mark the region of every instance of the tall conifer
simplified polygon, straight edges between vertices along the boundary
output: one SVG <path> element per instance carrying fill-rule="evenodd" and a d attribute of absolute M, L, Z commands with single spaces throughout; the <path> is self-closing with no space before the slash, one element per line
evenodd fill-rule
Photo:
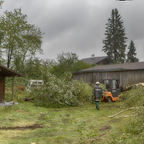
<path fill-rule="evenodd" d="M 136 54 L 137 56 L 135 45 L 133 41 L 131 40 L 130 44 L 128 48 L 129 50 L 127 54 L 127 62 L 138 62 L 139 60 L 140 59 L 136 58 Z"/>
<path fill-rule="evenodd" d="M 125 58 L 126 40 L 127 38 L 125 33 L 125 29 L 123 25 L 123 22 L 119 13 L 117 9 L 112 9 L 111 16 L 108 20 L 108 22 L 106 24 L 105 39 L 103 41 L 104 45 L 102 50 L 106 53 L 108 57 L 110 62 L 113 63 L 123 63 L 125 62 Z"/>

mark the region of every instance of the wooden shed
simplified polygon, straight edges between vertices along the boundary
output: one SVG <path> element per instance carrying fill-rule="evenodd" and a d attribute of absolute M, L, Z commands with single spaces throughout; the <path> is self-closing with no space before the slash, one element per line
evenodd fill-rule
<path fill-rule="evenodd" d="M 22 76 L 22 74 L 20 74 L 2 65 L 0 65 L 0 103 L 3 103 L 1 104 L 5 103 L 5 78 L 8 77 L 12 77 L 12 100 L 14 96 L 14 88 L 13 90 L 14 86 L 14 77 L 17 76 Z"/>
<path fill-rule="evenodd" d="M 102 82 L 102 80 L 109 77 L 112 78 L 116 78 L 120 80 L 120 84 L 123 88 L 124 87 L 141 82 L 144 82 L 144 62 L 136 62 L 134 63 L 129 63 L 119 64 L 105 65 L 101 65 L 86 69 L 76 72 L 73 73 L 73 79 L 79 80 L 82 79 L 83 81 L 91 84 L 96 82 L 97 81 Z"/>

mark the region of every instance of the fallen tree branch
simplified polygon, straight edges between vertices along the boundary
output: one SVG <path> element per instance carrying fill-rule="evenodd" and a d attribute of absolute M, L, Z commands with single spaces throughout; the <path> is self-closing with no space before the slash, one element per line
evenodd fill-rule
<path fill-rule="evenodd" d="M 132 115 L 126 115 L 120 116 L 116 116 L 116 118 L 127 117 L 133 117 L 137 115 L 134 114 Z"/>
<path fill-rule="evenodd" d="M 133 109 L 135 108 L 133 107 L 129 108 L 128 108 L 124 110 L 123 110 L 118 113 L 111 116 L 108 117 L 112 117 L 111 118 L 116 116 L 128 110 Z"/>
<path fill-rule="evenodd" d="M 33 101 L 35 99 L 33 98 L 24 98 L 24 101 Z"/>

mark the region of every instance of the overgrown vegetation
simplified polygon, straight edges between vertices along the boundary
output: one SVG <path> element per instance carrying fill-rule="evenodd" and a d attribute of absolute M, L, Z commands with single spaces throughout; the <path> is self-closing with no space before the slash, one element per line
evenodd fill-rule
<path fill-rule="evenodd" d="M 50 72 L 58 77 L 62 76 L 65 72 L 76 72 L 81 70 L 84 69 L 92 67 L 92 65 L 84 62 L 80 60 L 78 60 L 78 55 L 74 53 L 70 52 L 64 53 L 66 52 L 63 52 L 57 55 L 57 62 L 53 63 L 52 67 L 50 68 Z"/>
<path fill-rule="evenodd" d="M 1 132 L 0 139 L 0 143 L 7 144 L 13 144 L 17 143 L 28 144 L 32 143 L 41 144 L 47 143 L 50 144 L 67 144 L 72 143 L 76 144 L 83 143 L 102 143 L 105 138 L 114 127 L 122 126 L 124 122 L 125 118 L 120 119 L 115 122 L 111 121 L 111 120 L 108 116 L 114 113 L 117 113 L 120 109 L 119 107 L 122 103 L 100 103 L 101 111 L 96 111 L 95 107 L 96 106 L 92 104 L 84 105 L 80 107 L 72 107 L 62 108 L 56 109 L 58 108 L 53 108 L 35 107 L 31 102 L 27 102 L 23 103 L 16 104 L 11 108 L 9 107 L 5 108 L 0 106 L 0 112 L 2 116 L 0 118 L 1 122 L 0 127 Z"/>
<path fill-rule="evenodd" d="M 15 101 L 20 102 L 24 102 L 25 97 L 26 98 L 30 98 L 33 97 L 31 92 L 27 91 L 25 91 L 25 86 L 28 82 L 28 79 L 24 77 L 15 77 L 14 86 L 14 97 L 12 100 L 12 78 L 8 78 L 7 76 L 5 83 L 5 90 L 6 88 L 5 93 L 5 100 L 6 102 Z M 19 87 L 21 88 L 23 89 L 19 89 Z"/>
<path fill-rule="evenodd" d="M 77 55 L 73 53 L 62 53 L 58 55 L 57 60 L 40 60 L 35 57 L 36 52 L 41 52 L 41 39 L 43 35 L 39 28 L 36 27 L 27 23 L 27 16 L 22 14 L 20 9 L 15 9 L 14 12 L 10 12 L 6 11 L 2 17 L 1 25 L 0 40 L 1 53 L 6 52 L 7 56 L 7 60 L 0 56 L 0 63 L 6 65 L 16 71 L 24 74 L 24 77 L 20 78 L 15 77 L 14 98 L 12 100 L 12 92 L 11 88 L 12 82 L 11 78 L 6 78 L 6 83 L 5 100 L 10 101 L 14 100 L 20 103 L 11 107 L 5 107 L 7 108 L 0 107 L 0 112 L 2 116 L 0 118 L 1 122 L 0 127 L 1 132 L 0 139 L 0 143 L 8 143 L 12 144 L 19 143 L 61 143 L 59 144 L 68 143 L 87 143 L 85 144 L 94 143 L 108 143 L 112 144 L 123 143 L 130 144 L 128 143 L 142 144 L 144 140 L 144 88 L 140 87 L 131 90 L 123 94 L 124 102 L 108 103 L 100 103 L 101 110 L 96 112 L 95 105 L 91 104 L 91 96 L 93 87 L 81 81 L 72 80 L 71 72 L 73 72 L 88 68 L 92 66 L 79 60 Z M 26 91 L 23 89 L 19 90 L 18 87 L 24 87 L 28 83 L 29 79 L 43 79 L 45 83 L 41 88 L 31 92 Z M 128 109 L 130 108 L 133 110 L 127 111 L 128 117 L 121 115 L 121 117 L 114 117 L 113 119 L 108 116 L 117 113 L 123 109 Z M 120 57 L 113 57 L 113 60 L 118 63 L 125 61 L 125 54 Z M 122 30 L 123 44 L 123 49 L 124 51 L 126 46 L 124 45 L 126 38 L 124 32 Z M 34 98 L 34 101 L 29 103 L 24 101 L 25 98 Z M 106 53 L 107 42 L 111 44 L 111 41 L 104 41 L 106 50 L 104 50 Z M 117 9 L 113 10 L 113 15 L 116 11 L 118 17 L 120 18 Z M 119 21 L 121 29 L 123 22 Z M 17 20 L 15 25 L 15 19 L 21 21 L 20 24 Z M 15 18 L 11 20 L 11 16 L 15 16 Z M 111 19 L 107 20 L 111 23 Z M 20 34 L 20 38 L 16 36 Z M 5 27 L 7 32 L 5 34 Z M 101 86 L 105 89 L 103 85 Z M 19 28 L 23 27 L 23 29 Z"/>
<path fill-rule="evenodd" d="M 56 76 L 49 73 L 45 76 L 45 83 L 41 88 L 34 91 L 34 96 L 35 100 L 34 101 L 35 105 L 39 106 L 50 107 L 61 107 L 74 106 L 78 106 L 90 101 L 92 90 L 92 88 L 87 84 L 82 81 L 80 82 L 75 80 L 71 80 L 71 73 L 66 72 L 61 78 L 57 78 Z"/>
<path fill-rule="evenodd" d="M 124 108 L 132 108 L 132 112 L 130 116 L 131 117 L 130 120 L 119 129 L 117 129 L 113 130 L 110 136 L 112 136 L 111 137 L 108 142 L 111 143 L 125 143 L 127 144 L 131 143 L 138 144 L 142 144 L 144 140 L 144 88 L 142 87 L 137 87 L 129 91 L 124 93 L 123 96 L 124 99 L 123 104 Z"/>
<path fill-rule="evenodd" d="M 128 144 L 131 143 L 139 144 L 144 142 L 144 117 L 143 113 L 144 99 L 144 88 L 140 87 L 136 88 L 124 93 L 122 102 L 108 103 L 104 102 L 100 103 L 101 110 L 96 112 L 95 105 L 88 103 L 91 96 L 92 88 L 87 84 L 83 82 L 71 81 L 70 78 L 71 77 L 70 73 L 65 73 L 64 77 L 59 78 L 49 73 L 50 74 L 45 76 L 45 80 L 46 84 L 41 89 L 36 91 L 35 93 L 30 93 L 36 98 L 35 107 L 32 103 L 24 102 L 24 100 L 22 104 L 22 98 L 28 95 L 31 96 L 25 91 L 19 91 L 15 89 L 16 98 L 19 102 L 19 104 L 14 106 L 12 110 L 8 110 L 8 107 L 5 111 L 2 107 L 0 113 L 4 116 L 1 119 L 2 123 L 1 124 L 2 131 L 1 132 L 1 138 L 0 142 L 7 143 L 11 143 L 12 140 L 11 137 L 15 137 L 13 143 L 19 143 L 20 141 L 24 143 L 29 143 L 33 142 L 38 143 L 73 143 L 77 144 L 82 143 L 92 144 L 90 143 L 102 144 L 109 143 L 107 144 L 124 143 Z M 125 112 L 115 117 L 112 118 L 108 117 L 125 109 L 132 108 L 134 108 Z M 54 97 L 52 100 L 53 103 L 49 103 L 48 99 L 46 99 L 50 97 L 50 91 Z M 71 98 L 65 98 L 67 91 L 71 91 L 74 93 L 67 93 L 71 95 Z M 15 83 L 17 85 L 24 83 L 24 79 L 22 77 L 20 81 Z M 60 97 L 58 96 L 62 96 L 63 103 L 59 103 Z M 87 104 L 80 107 L 78 106 L 83 103 Z M 7 140 L 2 136 L 7 135 Z M 13 130 L 17 131 L 15 130 L 19 131 L 13 134 Z M 45 107 L 56 107 L 54 108 L 43 108 Z M 33 131 L 31 127 L 36 127 Z M 72 95 L 74 94 L 78 95 L 75 97 Z M 75 100 L 77 105 L 74 105 Z M 21 129 L 26 129 L 22 132 Z M 61 107 L 66 107 L 67 108 L 58 108 Z M 6 130 L 9 129 L 10 133 Z M 10 80 L 6 80 L 10 82 L 11 84 Z M 69 107 L 71 106 L 76 106 L 74 107 Z M 68 104 L 65 102 L 68 101 Z"/>

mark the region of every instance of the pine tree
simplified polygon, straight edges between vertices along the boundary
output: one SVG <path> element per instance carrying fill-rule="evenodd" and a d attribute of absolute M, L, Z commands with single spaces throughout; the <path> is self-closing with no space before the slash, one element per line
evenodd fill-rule
<path fill-rule="evenodd" d="M 119 13 L 117 9 L 113 9 L 111 15 L 110 19 L 109 17 L 107 24 L 106 22 L 105 40 L 103 40 L 104 45 L 102 50 L 106 53 L 108 57 L 110 62 L 113 63 L 123 63 L 125 62 L 125 58 L 126 54 L 125 56 L 126 44 L 126 40 L 127 38 L 125 33 L 125 29 L 123 25 L 123 22 Z"/>
<path fill-rule="evenodd" d="M 129 50 L 127 54 L 127 62 L 138 62 L 139 60 L 139 59 L 135 57 L 137 55 L 135 45 L 133 41 L 131 40 L 130 44 L 128 48 Z"/>

